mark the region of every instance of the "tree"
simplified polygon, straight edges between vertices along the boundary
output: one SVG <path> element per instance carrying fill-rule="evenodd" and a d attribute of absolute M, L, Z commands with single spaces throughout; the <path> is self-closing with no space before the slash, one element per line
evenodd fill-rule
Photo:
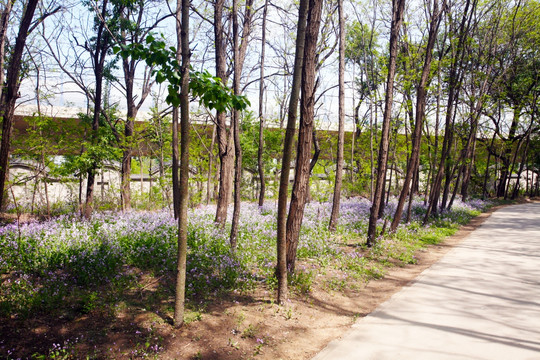
<path fill-rule="evenodd" d="M 8 165 L 10 150 L 11 139 L 14 117 L 15 104 L 18 97 L 18 93 L 20 82 L 20 74 L 22 63 L 22 58 L 26 42 L 28 35 L 31 31 L 31 27 L 38 1 L 36 0 L 28 0 L 24 7 L 24 11 L 19 25 L 19 29 L 13 49 L 8 62 L 6 80 L 0 95 L 0 116 L 2 119 L 2 128 L 0 148 L 0 205 L 5 203 L 5 183 L 8 172 Z M 0 34 L 5 36 L 8 19 L 13 2 L 8 1 L 8 5 L 3 10 Z M 0 46 L 4 46 L 4 36 L 1 41 Z M 0 55 L 4 50 L 0 47 Z M 4 71 L 3 67 L 0 72 Z"/>
<path fill-rule="evenodd" d="M 258 204 L 261 208 L 264 204 L 265 190 L 265 175 L 263 163 L 263 157 L 264 139 L 263 135 L 265 124 L 265 115 L 263 114 L 264 90 L 264 71 L 265 61 L 266 39 L 266 23 L 268 8 L 268 0 L 265 0 L 263 11 L 262 30 L 261 45 L 260 68 L 260 76 L 259 99 L 259 116 L 260 122 L 259 131 L 258 152 L 257 156 L 258 162 L 258 170 L 260 185 Z"/>
<path fill-rule="evenodd" d="M 422 71 L 420 83 L 418 84 L 416 98 L 416 109 L 414 131 L 412 138 L 412 147 L 411 154 L 408 161 L 406 174 L 390 230 L 395 231 L 399 224 L 406 198 L 411 190 L 410 188 L 411 182 L 418 169 L 419 161 L 420 145 L 422 136 L 423 122 L 425 116 L 426 94 L 429 81 L 431 67 L 432 53 L 438 32 L 442 11 L 439 10 L 438 4 L 438 0 L 434 0 L 431 9 L 431 18 L 427 45 L 425 51 L 424 65 Z"/>
<path fill-rule="evenodd" d="M 238 16 L 238 4 L 237 0 L 233 0 L 232 19 L 233 17 L 233 59 L 234 65 L 233 88 L 233 92 L 236 96 L 240 94 L 240 82 L 248 45 L 251 28 L 251 24 L 253 0 L 247 0 L 245 6 L 242 36 L 240 43 Z M 236 109 L 232 109 L 232 127 L 235 152 L 234 198 L 234 206 L 230 237 L 231 248 L 235 251 L 237 240 L 241 201 L 242 162 L 242 151 L 240 143 L 240 112 Z"/>
<path fill-rule="evenodd" d="M 374 13 L 370 26 L 359 21 L 354 21 L 347 27 L 346 34 L 346 39 L 345 56 L 347 60 L 352 62 L 359 67 L 360 74 L 354 79 L 357 93 L 359 97 L 355 105 L 354 118 L 356 130 L 355 134 L 354 141 L 359 141 L 366 124 L 369 124 L 369 156 L 370 160 L 369 183 L 369 190 L 370 198 L 372 199 L 374 187 L 374 138 L 376 130 L 378 99 L 378 88 L 382 85 L 383 79 L 382 58 L 379 53 L 378 39 L 378 35 L 375 29 L 376 17 L 376 6 L 374 6 Z M 365 113 L 361 116 L 360 112 L 364 106 L 366 100 L 370 100 Z M 357 153 L 355 154 L 357 159 L 359 158 L 360 146 L 353 146 Z M 358 159 L 355 167 L 359 170 L 363 166 Z"/>
<path fill-rule="evenodd" d="M 146 39 L 146 46 L 140 43 L 135 43 L 124 46 L 117 46 L 114 51 L 124 58 L 144 59 L 148 65 L 156 68 L 153 73 L 157 83 L 168 82 L 168 94 L 165 101 L 172 106 L 181 108 L 181 159 L 179 192 L 180 196 L 178 241 L 177 270 L 175 305 L 175 326 L 182 326 L 183 320 L 185 293 L 185 279 L 187 248 L 187 215 L 189 168 L 189 94 L 199 98 L 199 102 L 208 108 L 223 112 L 234 109 L 245 110 L 250 102 L 243 96 L 235 94 L 222 83 L 220 78 L 214 77 L 206 71 L 201 72 L 190 70 L 189 27 L 189 0 L 181 0 L 181 5 L 177 6 L 182 17 L 180 28 L 182 51 L 182 64 L 176 59 L 177 51 L 175 47 L 168 47 L 163 39 L 157 39 L 151 34 Z"/>
<path fill-rule="evenodd" d="M 498 48 L 498 51 L 494 54 L 497 64 L 494 72 L 495 78 L 492 89 L 493 105 L 501 104 L 506 107 L 511 115 L 511 120 L 507 121 L 503 112 L 501 123 L 497 116 L 489 116 L 497 136 L 504 145 L 501 153 L 488 146 L 488 151 L 501 160 L 502 166 L 497 188 L 497 197 L 503 197 L 507 192 L 508 178 L 511 172 L 512 160 L 516 144 L 526 137 L 527 127 L 522 124 L 523 116 L 527 113 L 526 109 L 534 106 L 533 100 L 538 89 L 540 77 L 540 65 L 538 47 L 540 43 L 538 23 L 537 19 L 540 14 L 540 4 L 536 1 L 519 2 L 506 10 L 502 17 L 501 42 L 509 45 Z M 497 114 L 493 110 L 491 114 Z"/>
<path fill-rule="evenodd" d="M 339 24 L 339 73 L 338 77 L 339 87 L 338 132 L 336 171 L 332 208 L 329 225 L 329 228 L 332 232 L 336 228 L 339 215 L 339 211 L 343 172 L 344 152 L 344 120 L 345 116 L 344 111 L 345 106 L 344 101 L 345 94 L 344 93 L 345 84 L 344 80 L 345 60 L 345 23 L 343 11 L 343 0 L 338 0 Z"/>
<path fill-rule="evenodd" d="M 5 4 L 0 14 L 0 69 L 5 69 L 5 52 L 6 48 L 7 34 L 9 26 L 9 20 L 11 13 L 15 0 L 8 0 Z M 0 73 L 0 84 L 4 84 L 5 74 L 3 70 Z M 3 85 L 0 88 L 0 98 L 3 91 Z"/>
<path fill-rule="evenodd" d="M 399 33 L 403 19 L 403 15 L 405 0 L 392 0 L 392 18 L 390 40 L 389 48 L 390 48 L 388 68 L 388 73 L 386 89 L 384 114 L 383 116 L 382 131 L 377 165 L 377 179 L 370 214 L 367 237 L 367 245 L 372 247 L 375 243 L 376 237 L 376 224 L 378 217 L 384 187 L 386 170 L 386 163 L 388 158 L 389 138 L 390 122 L 393 98 L 393 89 L 398 47 Z"/>
<path fill-rule="evenodd" d="M 98 8 L 98 3 L 95 4 L 96 8 L 94 10 L 96 11 L 94 23 L 95 37 L 91 39 L 92 43 L 85 42 L 83 46 L 85 50 L 89 53 L 92 63 L 92 67 L 95 83 L 95 90 L 92 123 L 91 142 L 93 146 L 98 146 L 99 136 L 100 119 L 102 108 L 103 81 L 105 76 L 105 61 L 112 47 L 112 40 L 105 21 L 109 17 L 108 8 L 109 4 L 108 0 L 101 1 L 101 8 Z M 82 212 L 85 218 L 89 218 L 93 210 L 93 199 L 95 178 L 99 160 L 93 158 L 93 165 L 88 169 L 87 176 L 87 181 L 86 198 L 84 208 Z"/>
<path fill-rule="evenodd" d="M 437 212 L 443 177 L 445 177 L 445 187 L 443 191 L 443 198 L 441 202 L 441 209 L 445 209 L 451 178 L 451 149 L 454 137 L 454 130 L 455 110 L 459 93 L 461 89 L 461 80 L 463 72 L 463 64 L 465 56 L 465 43 L 472 27 L 473 15 L 475 11 L 477 2 L 476 0 L 466 0 L 460 21 L 457 24 L 457 29 L 453 29 L 454 38 L 450 38 L 450 46 L 451 54 L 448 81 L 448 93 L 445 120 L 445 131 L 439 164 L 437 172 L 433 178 L 429 201 L 426 213 L 424 219 L 426 223 L 432 212 Z M 450 17 L 450 9 L 446 14 Z"/>
<path fill-rule="evenodd" d="M 288 185 L 289 184 L 290 166 L 292 158 L 293 143 L 296 126 L 297 111 L 300 92 L 300 87 L 302 76 L 306 30 L 306 23 L 308 15 L 308 0 L 300 0 L 297 28 L 296 47 L 291 94 L 289 100 L 288 116 L 284 142 L 278 199 L 277 232 L 277 261 L 276 272 L 278 280 L 278 286 L 277 299 L 278 303 L 283 303 L 286 299 L 288 295 L 287 282 L 287 238 L 286 233 Z"/>
<path fill-rule="evenodd" d="M 300 228 L 303 218 L 304 211 L 309 189 L 309 179 L 311 171 L 311 156 L 313 140 L 314 124 L 315 92 L 316 88 L 315 83 L 317 63 L 317 43 L 322 11 L 322 0 L 310 0 L 306 28 L 303 64 L 302 68 L 301 101 L 300 105 L 301 113 L 298 135 L 298 140 L 294 182 L 287 220 L 287 268 L 289 272 L 294 272 Z"/>
<path fill-rule="evenodd" d="M 134 133 L 134 123 L 138 112 L 150 93 L 151 88 L 153 84 L 151 80 L 149 68 L 144 70 L 143 79 L 139 97 L 135 92 L 135 76 L 139 65 L 137 60 L 126 58 L 122 60 L 122 67 L 124 78 L 123 90 L 125 91 L 126 103 L 126 118 L 124 124 L 124 128 L 123 139 L 120 135 L 118 139 L 123 149 L 121 173 L 121 199 L 122 209 L 126 210 L 131 207 L 131 191 L 130 187 L 131 171 L 132 144 Z M 157 26 L 164 18 L 157 19 L 154 23 L 146 24 L 145 13 L 148 9 L 148 3 L 142 0 L 121 1 L 115 0 L 113 2 L 115 6 L 121 8 L 118 27 L 120 33 L 116 40 L 124 45 L 134 42 L 140 42 L 144 40 L 145 36 Z"/>
<path fill-rule="evenodd" d="M 181 123 L 180 179 L 179 190 L 180 204 L 178 222 L 178 244 L 177 267 L 175 295 L 175 302 L 174 323 L 177 328 L 183 324 L 186 280 L 187 242 L 187 227 L 188 223 L 187 212 L 188 202 L 189 160 L 189 119 L 190 115 L 189 110 L 189 88 L 190 76 L 189 71 L 190 61 L 189 18 L 190 0 L 177 0 L 177 31 L 180 30 L 180 38 L 182 58 L 180 77 L 181 75 L 180 86 L 181 90 L 180 95 Z M 179 24 L 178 14 L 181 13 L 181 23 Z"/>

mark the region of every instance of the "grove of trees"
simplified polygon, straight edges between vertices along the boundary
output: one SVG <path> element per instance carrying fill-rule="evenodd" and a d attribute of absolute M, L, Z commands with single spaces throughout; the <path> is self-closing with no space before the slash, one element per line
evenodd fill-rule
<path fill-rule="evenodd" d="M 296 250 L 306 203 L 313 199 L 334 202 L 330 230 L 339 222 L 340 197 L 364 196 L 372 201 L 366 244 L 373 247 L 383 233 L 395 231 L 401 222 L 409 222 L 412 200 L 419 199 L 426 204 L 425 221 L 448 210 L 456 198 L 485 197 L 515 198 L 521 194 L 538 195 L 540 166 L 539 106 L 540 78 L 540 3 L 536 0 L 424 0 L 420 2 L 361 0 L 302 0 L 295 2 L 264 0 L 149 0 L 86 0 L 82 2 L 54 0 L 2 0 L 0 7 L 0 115 L 2 122 L 0 153 L 0 202 L 5 208 L 10 201 L 10 187 L 17 184 L 9 176 L 9 160 L 22 157 L 36 161 L 58 176 L 76 176 L 81 185 L 78 208 L 82 217 L 90 218 L 95 208 L 96 174 L 110 161 L 120 163 L 121 181 L 111 206 L 125 212 L 137 207 L 131 176 L 137 170 L 159 169 L 159 179 L 148 195 L 150 203 L 171 207 L 179 224 L 175 324 L 182 325 L 183 317 L 188 206 L 216 203 L 215 226 L 223 229 L 230 220 L 230 247 L 236 251 L 241 201 L 277 201 L 277 255 L 278 303 L 287 299 L 287 274 L 295 271 Z M 54 119 L 61 104 L 80 109 L 71 126 L 58 126 Z M 14 132 L 14 117 L 19 108 L 33 108 L 25 134 Z M 398 198 L 397 209 L 390 217 L 382 213 L 390 195 Z M 232 219 L 227 219 L 229 205 L 233 205 Z"/>

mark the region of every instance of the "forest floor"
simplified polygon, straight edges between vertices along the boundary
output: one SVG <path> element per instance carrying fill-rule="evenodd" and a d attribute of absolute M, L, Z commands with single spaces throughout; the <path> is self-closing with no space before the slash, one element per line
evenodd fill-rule
<path fill-rule="evenodd" d="M 274 303 L 275 295 L 273 291 L 262 286 L 252 290 L 223 295 L 210 302 L 201 303 L 200 309 L 186 314 L 187 324 L 180 329 L 173 329 L 169 316 L 147 309 L 149 301 L 171 301 L 155 294 L 160 284 L 173 282 L 173 278 L 148 276 L 146 282 L 143 274 L 138 285 L 126 297 L 127 301 L 119 304 L 115 310 L 89 306 L 84 313 L 67 308 L 60 317 L 43 314 L 25 318 L 12 317 L 0 323 L 0 358 L 40 358 L 45 359 L 100 358 L 213 359 L 309 359 L 322 349 L 332 340 L 343 335 L 358 318 L 365 316 L 437 261 L 453 247 L 484 222 L 490 214 L 502 206 L 497 206 L 474 218 L 453 235 L 436 245 L 430 245 L 418 251 L 415 255 L 418 263 L 391 267 L 382 279 L 372 280 L 355 287 L 339 285 L 331 288 L 328 285 L 336 274 L 331 271 L 319 274 L 314 280 L 310 291 L 304 294 L 292 293 L 288 302 L 282 307 Z M 92 303 L 92 299 L 86 299 L 84 306 Z M 51 350 L 51 342 L 56 343 Z"/>

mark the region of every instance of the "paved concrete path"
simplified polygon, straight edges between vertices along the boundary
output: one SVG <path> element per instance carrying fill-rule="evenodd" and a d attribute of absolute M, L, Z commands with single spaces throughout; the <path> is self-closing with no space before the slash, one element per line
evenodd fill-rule
<path fill-rule="evenodd" d="M 478 228 L 434 265 L 422 273 L 411 286 L 406 287 L 368 316 L 359 320 L 343 338 L 330 343 L 314 360 L 379 359 L 401 360 L 406 359 L 427 359 L 431 360 L 450 359 L 480 359 L 493 360 L 540 359 L 540 202 L 506 207 L 495 212 Z"/>

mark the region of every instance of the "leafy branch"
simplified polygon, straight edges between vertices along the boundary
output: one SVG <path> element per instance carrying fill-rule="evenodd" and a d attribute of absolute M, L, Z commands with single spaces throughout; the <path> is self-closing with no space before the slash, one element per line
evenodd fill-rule
<path fill-rule="evenodd" d="M 177 108 L 180 104 L 181 74 L 182 70 L 181 65 L 176 56 L 177 52 L 175 47 L 168 47 L 163 39 L 157 39 L 151 34 L 146 37 L 146 45 L 139 43 L 135 43 L 127 45 L 115 46 L 114 52 L 125 58 L 131 57 L 137 60 L 144 60 L 150 66 L 154 67 L 153 73 L 158 83 L 168 82 L 168 94 L 165 102 Z M 190 66 L 190 81 L 189 88 L 193 96 L 199 98 L 199 102 L 208 108 L 223 112 L 234 109 L 239 110 L 245 110 L 250 104 L 249 100 L 243 95 L 235 95 L 232 90 L 224 85 L 220 78 L 212 76 L 207 70 L 201 71 L 196 71 Z"/>

